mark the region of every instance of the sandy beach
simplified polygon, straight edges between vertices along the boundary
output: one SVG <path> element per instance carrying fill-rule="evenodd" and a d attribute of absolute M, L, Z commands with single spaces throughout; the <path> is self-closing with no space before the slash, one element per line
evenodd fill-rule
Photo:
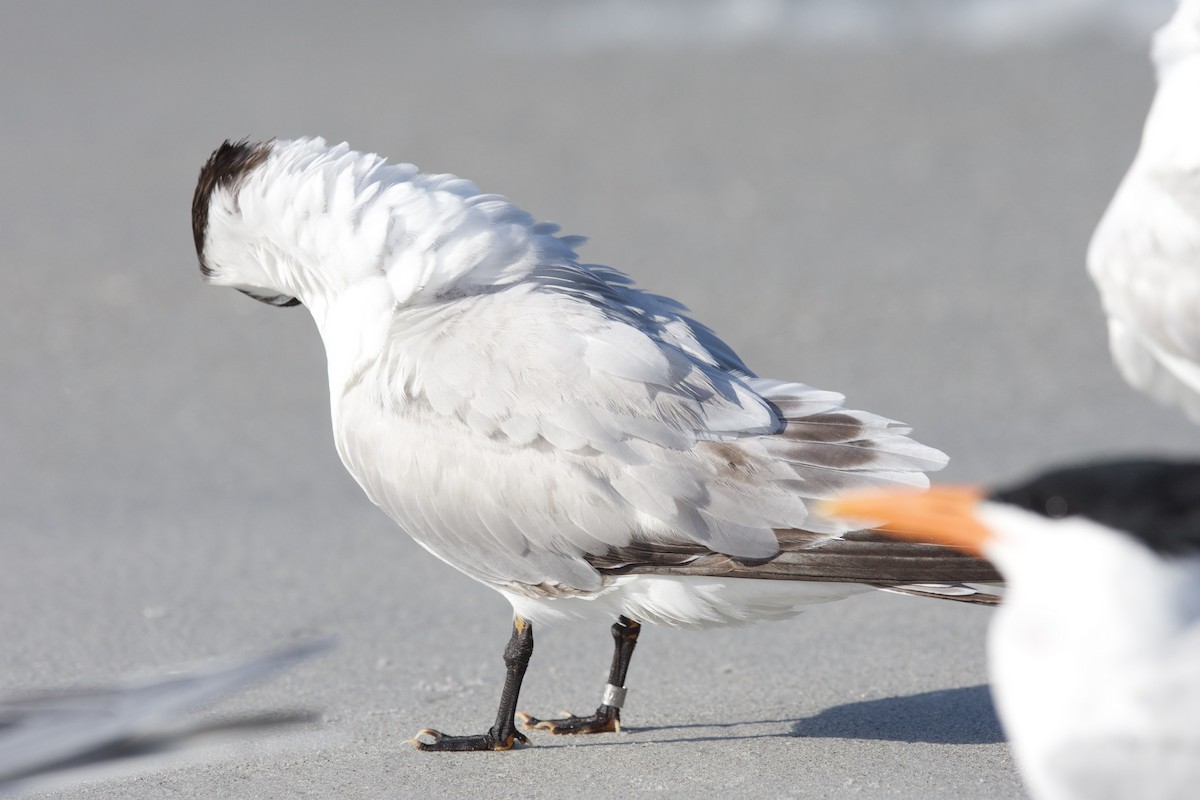
<path fill-rule="evenodd" d="M 304 637 L 336 635 L 341 647 L 205 712 L 216 717 L 291 707 L 322 711 L 322 722 L 127 774 L 95 773 L 37 796 L 103 798 L 553 796 L 1023 797 L 988 694 L 983 642 L 989 610 L 875 592 L 760 627 L 697 633 L 646 629 L 631 667 L 625 732 L 578 739 L 534 735 L 536 746 L 511 754 L 418 754 L 406 740 L 426 725 L 461 734 L 486 729 L 495 712 L 511 610 L 504 599 L 427 555 L 364 498 L 332 448 L 322 343 L 304 309 L 276 310 L 200 283 L 189 226 L 191 195 L 199 165 L 224 138 L 315 135 L 467 178 L 590 240 L 581 254 L 684 302 L 762 374 L 845 392 L 848 404 L 913 424 L 918 438 L 951 454 L 941 481 L 1001 481 L 1051 463 L 1100 455 L 1196 452 L 1197 430 L 1124 385 L 1110 364 L 1100 302 L 1083 269 L 1087 239 L 1133 154 L 1154 86 L 1144 48 L 1096 36 L 977 50 L 921 42 L 841 49 L 749 41 L 658 49 L 513 46 L 482 2 L 411 9 L 379 1 L 333 12 L 320 4 L 42 4 L 8 9 L 0 35 L 0 266 L 6 279 L 0 302 L 0 692 L 95 683 L 226 654 L 249 654 Z M 603 627 L 540 629 L 520 707 L 536 715 L 595 707 L 612 642 Z"/>

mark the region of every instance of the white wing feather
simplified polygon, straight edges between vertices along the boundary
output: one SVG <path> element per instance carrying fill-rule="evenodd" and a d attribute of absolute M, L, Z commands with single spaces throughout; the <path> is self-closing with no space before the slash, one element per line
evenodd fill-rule
<path fill-rule="evenodd" d="M 841 396 L 797 384 L 755 379 L 725 350 L 715 354 L 704 345 L 716 337 L 654 301 L 641 305 L 642 293 L 603 281 L 584 267 L 561 266 L 504 289 L 395 311 L 387 344 L 376 365 L 337 402 L 337 439 L 345 462 L 372 498 L 433 553 L 487 582 L 595 590 L 601 581 L 582 556 L 637 541 L 696 541 L 717 552 L 759 559 L 779 552 L 775 529 L 803 529 L 835 536 L 846 528 L 809 514 L 807 501 L 859 486 L 898 483 L 925 486 L 923 471 L 944 465 L 944 455 L 904 437 L 908 430 L 876 415 L 840 409 Z"/>

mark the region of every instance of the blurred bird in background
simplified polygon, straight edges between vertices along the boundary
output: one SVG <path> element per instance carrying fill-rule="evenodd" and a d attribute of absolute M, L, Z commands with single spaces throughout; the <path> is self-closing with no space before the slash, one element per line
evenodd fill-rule
<path fill-rule="evenodd" d="M 191 713 L 257 681 L 261 681 L 334 646 L 329 639 L 288 647 L 262 656 L 176 670 L 158 677 L 128 680 L 111 686 L 38 693 L 0 699 L 0 794 L 74 777 L 87 769 L 128 763 L 145 756 L 182 753 L 204 740 L 314 720 L 314 713 L 297 710 L 238 718 L 214 724 L 197 724 L 187 718 Z"/>
<path fill-rule="evenodd" d="M 1012 488 L 988 493 L 974 487 L 939 487 L 922 494 L 887 491 L 852 493 L 823 506 L 826 513 L 849 520 L 882 523 L 880 530 L 901 539 L 935 540 L 994 562 L 1006 579 L 1007 595 L 991 626 L 988 645 L 989 668 L 998 709 L 1028 788 L 1040 800 L 1111 798 L 1191 798 L 1200 786 L 1200 571 L 1200 464 L 1148 459 L 1079 465 L 1052 471 Z M 1108 318 L 1112 356 L 1128 383 L 1200 421 L 1200 0 L 1181 0 L 1172 19 L 1155 36 L 1153 55 L 1159 84 L 1139 152 L 1095 232 L 1088 253 L 1088 268 L 1100 291 Z"/>
<path fill-rule="evenodd" d="M 757 378 L 724 342 L 667 298 L 642 292 L 617 270 L 578 262 L 574 249 L 581 241 L 452 175 L 433 175 L 314 138 L 256 144 L 225 142 L 203 166 L 193 198 L 193 233 L 203 278 L 275 306 L 305 305 L 326 344 L 335 442 L 342 461 L 370 498 L 432 554 L 503 594 L 514 606 L 514 627 L 505 655 L 507 676 L 495 725 L 483 735 L 451 736 L 427 728 L 413 741 L 424 750 L 493 750 L 528 741 L 516 727 L 516 699 L 533 647 L 532 623 L 557 620 L 610 620 L 616 643 L 608 682 L 596 713 L 549 721 L 521 715 L 524 726 L 562 734 L 618 729 L 627 670 L 642 622 L 699 628 L 777 618 L 875 586 L 938 597 L 991 604 L 996 597 L 966 584 L 998 579 L 990 564 L 931 545 L 893 542 L 812 513 L 812 502 L 858 487 L 927 487 L 925 472 L 943 467 L 946 456 L 907 437 L 909 428 L 874 414 L 841 407 L 842 396 L 796 383 Z"/>
<path fill-rule="evenodd" d="M 882 523 L 881 531 L 902 539 L 936 541 L 994 562 L 1006 580 L 1006 595 L 991 624 L 988 640 L 989 669 L 997 708 L 1027 786 L 1038 800 L 1114 798 L 1192 798 L 1200 785 L 1200 545 L 1200 464 L 1148 460 L 1108 462 L 1063 468 L 989 494 L 975 487 L 936 487 L 925 493 L 881 491 L 852 494 L 826 504 L 825 511 L 848 520 Z"/>
<path fill-rule="evenodd" d="M 1088 253 L 1088 270 L 1099 289 L 1107 316 L 1112 356 L 1120 372 L 1130 384 L 1162 402 L 1180 406 L 1194 421 L 1200 421 L 1200 0 L 1182 0 L 1171 20 L 1155 36 L 1153 54 L 1159 87 L 1145 125 L 1140 149 L 1095 232 Z"/>

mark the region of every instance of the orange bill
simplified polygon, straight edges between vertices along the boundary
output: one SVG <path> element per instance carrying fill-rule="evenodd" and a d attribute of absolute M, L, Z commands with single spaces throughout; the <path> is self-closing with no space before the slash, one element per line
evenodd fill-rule
<path fill-rule="evenodd" d="M 821 504 L 818 511 L 826 516 L 866 522 L 868 526 L 896 538 L 952 547 L 976 556 L 982 556 L 984 546 L 993 535 L 977 516 L 976 511 L 984 496 L 983 490 L 973 486 L 935 486 L 926 491 L 895 489 L 849 493 Z"/>

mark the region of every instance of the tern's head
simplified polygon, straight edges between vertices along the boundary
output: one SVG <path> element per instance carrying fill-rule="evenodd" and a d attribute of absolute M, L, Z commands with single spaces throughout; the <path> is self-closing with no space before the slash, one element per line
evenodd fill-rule
<path fill-rule="evenodd" d="M 1177 686 L 1195 681 L 1188 653 L 1200 618 L 1200 463 L 1125 461 L 1064 468 L 989 494 L 976 489 L 934 487 L 928 494 L 873 492 L 832 500 L 827 511 L 857 520 L 884 521 L 882 531 L 901 538 L 940 543 L 989 557 L 1006 579 L 1005 599 L 988 628 L 988 662 L 997 708 L 1025 779 L 1036 797 L 1087 796 L 1088 792 L 1063 791 L 1062 777 L 1070 776 L 1072 766 L 1096 759 L 1079 773 L 1094 781 L 1108 773 L 1100 761 L 1128 752 L 1148 753 L 1135 747 L 1154 740 L 1159 698 L 1177 702 Z M 1135 770 L 1141 789 L 1153 784 L 1153 770 Z M 1175 752 L 1174 739 L 1153 742 Z M 1113 748 L 1081 746 L 1110 741 L 1119 743 Z M 1144 764 L 1168 764 L 1153 758 Z"/>
<path fill-rule="evenodd" d="M 468 181 L 444 174 L 423 174 L 410 164 L 388 164 L 378 155 L 353 151 L 344 143 L 330 148 L 320 137 L 263 143 L 227 142 L 215 151 L 201 170 L 193 201 L 193 231 L 202 273 L 208 282 L 237 289 L 272 305 L 305 304 L 318 318 L 340 296 L 371 296 L 397 306 L 450 294 L 459 295 L 516 282 L 540 265 L 574 263 L 573 239 L 556 237 L 557 226 L 537 222 L 500 196 L 482 194 Z"/>
<path fill-rule="evenodd" d="M 299 300 L 286 294 L 268 289 L 265 272 L 252 256 L 248 264 L 245 258 L 231 258 L 225 241 L 232 234 L 232 221 L 240 216 L 239 193 L 248 177 L 266 161 L 271 153 L 273 143 L 252 143 L 245 140 L 237 142 L 226 141 L 212 154 L 201 170 L 194 193 L 192 209 L 193 235 L 201 272 L 211 282 L 229 285 L 264 303 L 277 306 L 293 306 L 299 304 Z M 218 245 L 209 244 L 212 238 L 217 238 Z M 211 235 L 215 227 L 217 236 Z"/>
<path fill-rule="evenodd" d="M 193 200 L 193 232 L 202 274 L 210 284 L 232 287 L 271 305 L 287 306 L 303 303 L 315 311 L 347 288 L 370 278 L 382 279 L 388 259 L 408 231 L 404 218 L 394 212 L 408 194 L 424 194 L 411 184 L 418 171 L 410 165 L 388 166 L 380 156 L 352 151 L 345 143 L 330 148 L 320 137 L 260 143 L 227 141 L 210 156 L 201 170 Z"/>
<path fill-rule="evenodd" d="M 841 517 L 884 522 L 880 530 L 896 537 L 942 544 L 991 559 L 1009 582 L 1012 593 L 1026 585 L 1035 593 L 1068 594 L 1067 586 L 1108 587 L 1099 591 L 1122 593 L 1117 587 L 1163 581 L 1167 572 L 1185 573 L 1200 581 L 1200 464 L 1142 460 L 1099 463 L 1054 470 L 1013 487 L 988 492 L 972 487 L 935 487 L 926 493 L 883 491 L 848 496 L 830 503 L 827 511 Z M 1094 591 L 1081 592 L 1090 604 L 1097 602 Z M 1199 584 L 1185 593 L 1200 599 Z"/>

